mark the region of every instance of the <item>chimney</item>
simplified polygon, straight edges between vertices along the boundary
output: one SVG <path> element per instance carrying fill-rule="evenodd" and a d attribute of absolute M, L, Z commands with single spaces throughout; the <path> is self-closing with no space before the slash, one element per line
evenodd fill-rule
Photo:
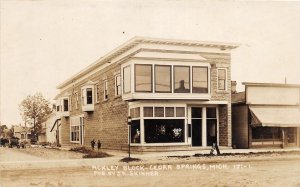
<path fill-rule="evenodd" d="M 231 93 L 237 93 L 236 88 L 237 82 L 235 81 L 231 81 Z"/>

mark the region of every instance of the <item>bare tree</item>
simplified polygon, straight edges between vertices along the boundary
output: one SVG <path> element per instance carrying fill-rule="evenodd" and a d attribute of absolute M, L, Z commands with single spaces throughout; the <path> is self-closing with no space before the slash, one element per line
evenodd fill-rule
<path fill-rule="evenodd" d="M 46 121 L 47 117 L 51 112 L 51 108 L 49 107 L 50 103 L 43 97 L 41 93 L 37 93 L 33 95 L 29 95 L 20 103 L 19 108 L 21 112 L 21 115 L 26 124 L 30 123 L 33 125 L 34 136 L 36 139 L 36 133 L 41 131 L 42 125 L 43 122 Z"/>

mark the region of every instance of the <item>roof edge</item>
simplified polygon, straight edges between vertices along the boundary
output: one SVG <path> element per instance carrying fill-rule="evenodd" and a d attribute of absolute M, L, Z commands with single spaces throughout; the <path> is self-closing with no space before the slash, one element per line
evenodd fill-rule
<path fill-rule="evenodd" d="M 258 86 L 273 87 L 295 87 L 300 88 L 300 84 L 293 84 L 277 83 L 265 83 L 249 82 L 242 82 L 243 85 L 248 86 Z"/>

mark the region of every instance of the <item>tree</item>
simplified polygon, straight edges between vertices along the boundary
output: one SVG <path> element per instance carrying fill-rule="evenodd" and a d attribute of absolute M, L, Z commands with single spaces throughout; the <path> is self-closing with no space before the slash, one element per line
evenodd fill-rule
<path fill-rule="evenodd" d="M 25 124 L 28 123 L 33 125 L 33 132 L 35 139 L 36 137 L 36 133 L 41 131 L 42 127 L 42 123 L 46 121 L 47 117 L 51 112 L 51 108 L 49 107 L 50 103 L 43 97 L 41 93 L 37 93 L 33 95 L 29 95 L 20 103 L 19 107 L 21 114 L 22 117 L 25 122 Z"/>

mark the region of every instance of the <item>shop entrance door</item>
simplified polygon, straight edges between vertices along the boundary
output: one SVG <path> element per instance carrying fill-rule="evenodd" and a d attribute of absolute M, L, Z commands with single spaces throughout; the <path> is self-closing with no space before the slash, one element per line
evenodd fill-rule
<path fill-rule="evenodd" d="M 202 146 L 202 108 L 198 107 L 192 107 L 192 140 L 192 146 Z"/>

